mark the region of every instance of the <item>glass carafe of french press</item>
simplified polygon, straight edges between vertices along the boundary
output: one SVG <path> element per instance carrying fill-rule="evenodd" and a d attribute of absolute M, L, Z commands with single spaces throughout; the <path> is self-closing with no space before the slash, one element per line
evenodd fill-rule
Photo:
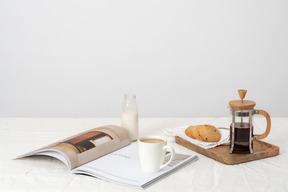
<path fill-rule="evenodd" d="M 271 128 L 271 122 L 269 114 L 263 110 L 257 110 L 253 107 L 257 104 L 253 101 L 247 100 L 243 100 L 246 94 L 247 90 L 238 90 L 239 95 L 242 100 L 233 100 L 229 102 L 231 115 L 230 136 L 230 153 L 253 153 L 253 139 L 262 139 L 268 136 Z M 265 117 L 267 122 L 267 126 L 265 131 L 262 135 L 257 135 L 253 133 L 253 114 L 259 114 Z"/>

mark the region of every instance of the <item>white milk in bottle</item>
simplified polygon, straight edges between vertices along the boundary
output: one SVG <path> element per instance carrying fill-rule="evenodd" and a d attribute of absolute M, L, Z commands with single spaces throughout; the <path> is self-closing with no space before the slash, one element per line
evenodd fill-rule
<path fill-rule="evenodd" d="M 132 94 L 125 94 L 124 97 L 122 112 L 121 122 L 121 126 L 126 129 L 127 132 L 132 142 L 138 139 L 139 132 L 138 123 L 138 111 L 136 101 L 136 96 Z"/>

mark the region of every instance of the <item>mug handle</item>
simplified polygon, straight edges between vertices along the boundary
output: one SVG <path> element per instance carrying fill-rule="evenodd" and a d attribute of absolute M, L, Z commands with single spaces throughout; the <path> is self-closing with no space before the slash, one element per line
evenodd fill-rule
<path fill-rule="evenodd" d="M 171 163 L 171 162 L 174 158 L 174 152 L 175 154 L 174 149 L 172 146 L 167 146 L 167 145 L 163 147 L 163 151 L 164 150 L 168 149 L 171 153 L 171 156 L 168 162 L 163 165 L 160 166 L 160 169 L 162 169 L 167 166 L 167 165 Z"/>
<path fill-rule="evenodd" d="M 264 133 L 260 135 L 259 134 L 255 134 L 254 137 L 257 139 L 263 139 L 267 137 L 269 135 L 271 127 L 271 120 L 269 115 L 266 111 L 262 110 L 254 110 L 254 114 L 257 114 L 262 115 L 266 118 L 267 124 L 267 125 L 266 129 Z"/>

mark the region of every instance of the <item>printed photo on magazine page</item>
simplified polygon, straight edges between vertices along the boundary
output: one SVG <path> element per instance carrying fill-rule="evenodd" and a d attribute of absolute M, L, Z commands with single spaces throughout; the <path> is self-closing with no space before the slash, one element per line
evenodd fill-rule
<path fill-rule="evenodd" d="M 92 129 L 73 136 L 57 142 L 29 153 L 19 156 L 18 158 L 35 155 L 45 155 L 54 157 L 62 161 L 71 169 L 79 166 L 103 156 L 114 151 L 130 144 L 130 140 L 126 132 L 123 128 L 117 126 L 111 125 L 101 127 Z"/>

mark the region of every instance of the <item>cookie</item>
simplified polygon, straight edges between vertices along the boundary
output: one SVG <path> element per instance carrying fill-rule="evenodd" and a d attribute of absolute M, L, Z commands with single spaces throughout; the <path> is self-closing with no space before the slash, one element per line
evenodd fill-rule
<path fill-rule="evenodd" d="M 190 126 L 185 130 L 185 134 L 191 138 L 200 140 L 201 141 L 205 141 L 199 134 L 197 130 L 198 128 L 198 126 Z"/>
<path fill-rule="evenodd" d="M 192 130 L 193 126 L 188 126 L 190 127 L 186 128 L 185 133 L 186 135 L 194 139 L 195 139 L 191 133 L 191 128 Z"/>
<path fill-rule="evenodd" d="M 199 134 L 204 140 L 204 141 L 211 142 L 216 142 L 220 141 L 221 137 L 221 135 L 217 128 L 211 125 L 201 125 L 197 130 Z"/>
<path fill-rule="evenodd" d="M 191 129 L 191 133 L 194 137 L 196 139 L 201 141 L 205 141 L 203 137 L 200 135 L 199 130 L 201 127 L 202 126 L 196 125 L 196 127 L 195 125 L 193 129 Z"/>

